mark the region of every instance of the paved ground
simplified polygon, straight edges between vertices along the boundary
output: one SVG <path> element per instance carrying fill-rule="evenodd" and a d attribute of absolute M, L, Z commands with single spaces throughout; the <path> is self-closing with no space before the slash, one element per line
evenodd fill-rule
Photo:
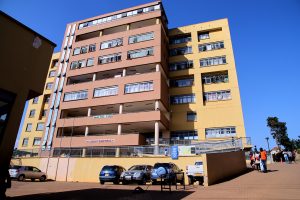
<path fill-rule="evenodd" d="M 118 199 L 122 200 L 141 199 L 145 200 L 152 199 L 158 200 L 161 199 L 169 200 L 186 199 L 260 199 L 264 200 L 271 199 L 276 199 L 280 200 L 285 199 L 300 199 L 300 163 L 294 164 L 277 163 L 275 164 L 269 165 L 269 172 L 265 174 L 255 171 L 253 171 L 238 177 L 222 183 L 205 188 L 201 186 L 188 186 L 184 192 L 182 189 L 170 192 L 160 192 L 160 187 L 151 185 L 142 187 L 146 189 L 148 187 L 148 190 L 144 193 L 134 193 L 133 190 L 137 185 L 124 186 L 120 185 L 117 186 L 110 184 L 102 186 L 96 183 L 76 183 L 54 182 L 47 182 L 43 183 L 37 182 L 18 182 L 14 181 L 11 189 L 8 190 L 7 194 L 10 198 L 8 199 L 28 199 L 32 200 L 39 199 L 51 199 L 76 200 L 103 199 L 107 200 L 111 199 L 115 200 Z M 175 190 L 175 186 L 173 186 L 172 190 Z"/>

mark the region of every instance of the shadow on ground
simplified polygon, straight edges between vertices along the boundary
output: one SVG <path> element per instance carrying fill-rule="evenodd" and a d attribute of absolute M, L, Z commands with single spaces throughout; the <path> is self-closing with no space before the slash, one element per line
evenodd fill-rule
<path fill-rule="evenodd" d="M 75 190 L 71 191 L 52 193 L 48 193 L 28 195 L 16 197 L 9 197 L 6 199 L 17 200 L 49 200 L 47 199 L 56 200 L 91 200 L 95 199 L 116 200 L 118 199 L 123 200 L 133 200 L 140 199 L 144 200 L 157 199 L 168 199 L 177 200 L 182 199 L 193 193 L 193 191 L 162 191 L 164 192 L 159 191 L 147 190 L 142 193 L 137 193 L 132 190 L 108 189 L 91 188 L 93 189 Z"/>

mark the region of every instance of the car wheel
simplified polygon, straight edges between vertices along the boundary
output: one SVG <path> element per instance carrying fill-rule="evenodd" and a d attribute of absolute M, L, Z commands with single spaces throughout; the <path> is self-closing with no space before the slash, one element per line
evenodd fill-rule
<path fill-rule="evenodd" d="M 33 178 L 30 180 L 33 182 L 36 180 Z"/>
<path fill-rule="evenodd" d="M 25 175 L 19 175 L 18 180 L 19 181 L 24 181 L 25 179 Z"/>
<path fill-rule="evenodd" d="M 115 184 L 117 184 L 115 185 L 119 184 L 119 180 L 116 180 L 112 183 Z"/>
<path fill-rule="evenodd" d="M 103 185 L 104 185 L 105 182 L 104 181 L 100 181 L 100 184 Z"/>
<path fill-rule="evenodd" d="M 42 176 L 39 178 L 40 182 L 44 182 L 46 180 L 46 176 Z"/>
<path fill-rule="evenodd" d="M 193 185 L 194 183 L 194 181 L 192 177 L 190 176 L 188 176 L 188 183 L 189 185 Z"/>

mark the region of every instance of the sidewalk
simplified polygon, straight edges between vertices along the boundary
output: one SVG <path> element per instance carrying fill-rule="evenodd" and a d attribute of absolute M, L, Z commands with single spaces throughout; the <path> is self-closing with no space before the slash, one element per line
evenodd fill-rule
<path fill-rule="evenodd" d="M 167 192 L 160 192 L 160 186 L 154 186 L 150 185 L 144 186 L 141 187 L 146 189 L 149 186 L 148 190 L 144 193 L 138 194 L 132 192 L 137 185 L 115 185 L 109 184 L 101 185 L 98 183 L 82 183 L 48 182 L 44 183 L 36 182 L 19 182 L 13 181 L 12 188 L 8 190 L 7 195 L 12 198 L 8 199 L 62 199 L 66 200 L 70 199 L 74 200 L 101 199 L 142 199 L 144 200 L 153 199 L 157 200 L 162 199 L 170 199 L 174 200 L 179 199 L 211 199 L 262 199 L 260 200 L 276 199 L 280 200 L 287 199 L 300 199 L 300 163 L 294 164 L 276 163 L 268 166 L 270 172 L 266 173 L 261 173 L 257 171 L 253 171 L 228 181 L 208 187 L 196 186 L 188 186 L 186 191 L 179 190 L 171 193 Z M 171 188 L 175 191 L 175 186 Z"/>

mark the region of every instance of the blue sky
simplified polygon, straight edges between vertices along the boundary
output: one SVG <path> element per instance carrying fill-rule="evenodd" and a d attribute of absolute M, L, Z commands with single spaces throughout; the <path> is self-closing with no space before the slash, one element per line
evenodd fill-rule
<path fill-rule="evenodd" d="M 281 120 L 287 122 L 289 137 L 296 138 L 300 133 L 299 122 L 300 104 L 300 84 L 297 77 L 300 73 L 300 64 L 297 62 L 300 56 L 300 1 L 296 0 L 208 0 L 162 0 L 169 20 L 169 28 L 224 18 L 228 18 L 230 26 L 241 95 L 246 131 L 247 135 L 252 137 L 252 142 L 258 146 L 266 147 L 265 137 L 270 136 L 269 130 L 266 126 L 266 117 L 271 116 L 277 116 Z M 59 51 L 62 42 L 66 24 L 75 21 L 144 3 L 151 2 L 147 0 L 87 0 L 83 1 L 75 0 L 70 1 L 54 0 L 43 1 L 33 0 L 0 0 L 0 9 L 59 45 L 54 51 Z M 271 147 L 275 142 L 271 140 Z"/>

